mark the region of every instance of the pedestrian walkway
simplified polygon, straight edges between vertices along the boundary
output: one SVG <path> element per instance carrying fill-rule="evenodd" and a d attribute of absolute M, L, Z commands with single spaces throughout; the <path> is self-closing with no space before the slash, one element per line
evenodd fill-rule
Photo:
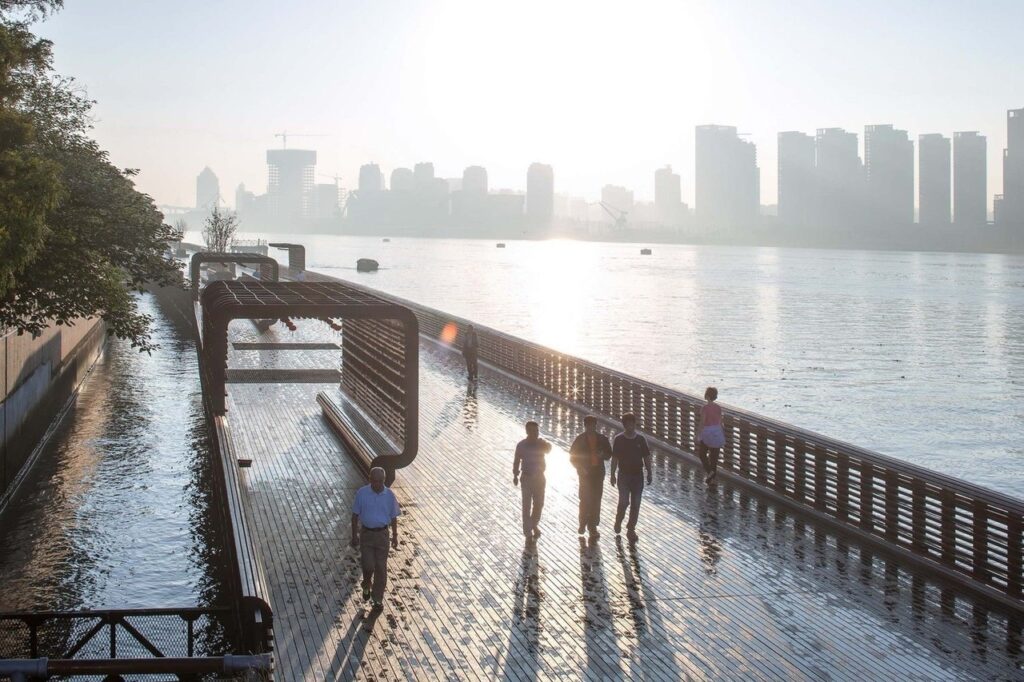
<path fill-rule="evenodd" d="M 421 346 L 421 446 L 415 464 L 399 471 L 394 488 L 403 507 L 400 550 L 392 553 L 384 612 L 374 615 L 360 602 L 358 552 L 348 547 L 351 500 L 364 479 L 328 428 L 314 399 L 319 390 L 337 391 L 333 383 L 230 383 L 228 416 L 238 456 L 254 461 L 244 475 L 275 614 L 276 664 L 279 679 L 615 679 L 1009 679 L 1021 677 L 1020 627 L 948 589 L 723 482 L 708 492 L 698 471 L 671 455 L 655 452 L 655 481 L 645 492 L 636 544 L 611 533 L 615 491 L 605 487 L 601 538 L 590 545 L 577 537 L 576 478 L 566 453 L 584 415 L 484 368 L 477 388 L 467 388 L 461 357 L 426 341 Z M 337 368 L 341 353 L 326 346 L 254 346 L 245 344 L 337 344 L 339 336 L 320 324 L 306 321 L 294 334 L 276 326 L 261 334 L 245 322 L 232 325 L 231 369 Z M 540 422 L 542 436 L 552 442 L 542 536 L 534 547 L 523 544 L 519 492 L 512 484 L 512 454 L 527 418 Z"/>

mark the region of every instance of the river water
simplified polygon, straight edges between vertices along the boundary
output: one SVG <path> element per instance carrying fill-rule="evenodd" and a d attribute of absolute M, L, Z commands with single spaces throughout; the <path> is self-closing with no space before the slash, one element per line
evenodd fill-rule
<path fill-rule="evenodd" d="M 360 237 L 258 235 L 306 244 L 309 269 L 378 288 L 672 388 L 701 393 L 706 385 L 718 386 L 722 401 L 1018 496 L 1024 496 L 1024 258 L 1018 256 L 938 253 L 878 252 L 671 245 L 652 245 L 653 255 L 641 256 L 639 244 L 554 241 L 510 241 L 500 250 L 493 241 Z M 357 274 L 354 265 L 359 257 L 377 258 L 381 271 Z M 284 251 L 271 252 L 284 263 Z"/>
<path fill-rule="evenodd" d="M 78 399 L 0 519 L 0 577 L 0 611 L 228 605 L 222 551 L 226 545 L 214 523 L 208 433 L 203 414 L 195 348 L 190 339 L 167 321 L 148 294 L 139 299 L 142 311 L 154 317 L 154 339 L 161 347 L 150 355 L 139 353 L 125 341 L 110 340 L 102 357 L 84 383 Z"/>

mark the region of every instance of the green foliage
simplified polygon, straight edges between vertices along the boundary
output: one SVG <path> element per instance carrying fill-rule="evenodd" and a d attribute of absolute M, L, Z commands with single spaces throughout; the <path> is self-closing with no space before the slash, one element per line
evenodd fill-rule
<path fill-rule="evenodd" d="M 178 281 L 178 266 L 164 257 L 167 244 L 175 235 L 149 197 L 137 191 L 132 180 L 135 170 L 114 168 L 105 152 L 89 136 L 91 102 L 76 90 L 74 81 L 53 76 L 49 69 L 49 43 L 35 39 L 22 21 L 11 19 L 15 11 L 35 18 L 59 7 L 60 2 L 0 0 L 0 211 L 0 324 L 34 334 L 53 322 L 66 323 L 82 317 L 102 316 L 112 332 L 146 351 L 154 348 L 149 339 L 149 317 L 139 314 L 133 294 L 149 282 L 167 284 Z"/>

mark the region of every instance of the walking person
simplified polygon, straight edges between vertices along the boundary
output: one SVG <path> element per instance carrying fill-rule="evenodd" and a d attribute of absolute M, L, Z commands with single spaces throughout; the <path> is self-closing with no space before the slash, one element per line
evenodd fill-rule
<path fill-rule="evenodd" d="M 476 380 L 478 375 L 478 362 L 479 340 L 475 328 L 470 323 L 466 329 L 462 345 L 462 351 L 466 365 L 468 378 L 472 381 Z"/>
<path fill-rule="evenodd" d="M 584 418 L 584 432 L 576 437 L 570 449 L 570 461 L 578 473 L 579 479 L 579 525 L 578 534 L 582 536 L 587 529 L 591 539 L 597 539 L 605 472 L 604 462 L 612 457 L 611 444 L 606 436 L 597 432 L 597 419 L 593 416 L 589 415 Z"/>
<path fill-rule="evenodd" d="M 717 480 L 717 464 L 721 448 L 725 446 L 725 436 L 722 424 L 722 409 L 716 402 L 718 395 L 717 387 L 707 387 L 704 397 L 707 402 L 700 410 L 699 425 L 698 454 L 706 474 L 705 483 L 711 485 Z"/>
<path fill-rule="evenodd" d="M 519 442 L 516 447 L 513 464 L 513 485 L 520 485 L 522 494 L 522 529 L 527 541 L 533 540 L 541 535 L 539 524 L 544 503 L 546 481 L 545 476 L 545 456 L 551 449 L 551 444 L 539 437 L 539 425 L 532 420 L 525 423 L 527 437 Z"/>
<path fill-rule="evenodd" d="M 631 412 L 621 416 L 623 432 L 618 434 L 613 440 L 610 483 L 618 488 L 618 503 L 614 528 L 617 535 L 621 532 L 621 526 L 628 506 L 627 537 L 633 541 L 638 536 L 635 532 L 644 485 L 644 470 L 646 470 L 646 483 L 651 484 L 653 477 L 650 451 L 646 439 L 636 431 L 636 418 Z"/>
<path fill-rule="evenodd" d="M 400 511 L 397 499 L 393 492 L 385 486 L 385 469 L 375 466 L 370 472 L 370 483 L 357 491 L 352 507 L 351 530 L 351 547 L 360 547 L 362 572 L 362 596 L 364 601 L 372 599 L 373 610 L 383 609 L 383 599 L 387 578 L 387 561 L 389 552 L 388 529 L 391 533 L 390 547 L 398 550 L 398 518 Z"/>

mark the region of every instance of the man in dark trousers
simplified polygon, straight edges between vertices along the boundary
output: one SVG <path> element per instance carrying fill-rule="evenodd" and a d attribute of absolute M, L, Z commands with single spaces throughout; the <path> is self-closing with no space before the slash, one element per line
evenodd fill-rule
<path fill-rule="evenodd" d="M 525 426 L 527 437 L 519 442 L 516 447 L 513 465 L 513 485 L 521 485 L 522 497 L 522 521 L 523 533 L 528 542 L 540 536 L 539 522 L 544 504 L 546 479 L 545 478 L 545 456 L 551 449 L 551 445 L 539 437 L 539 425 L 533 421 L 528 421 Z M 520 472 L 523 476 L 520 483 Z"/>
<path fill-rule="evenodd" d="M 627 537 L 634 541 L 637 536 L 635 531 L 644 485 L 644 469 L 646 469 L 646 481 L 649 485 L 652 481 L 651 454 L 645 438 L 636 431 L 636 418 L 631 412 L 621 416 L 623 432 L 616 436 L 613 443 L 610 481 L 612 486 L 617 486 L 619 494 L 614 530 L 617 535 L 621 532 L 621 526 L 627 507 L 629 508 L 629 519 L 627 525 Z"/>
<path fill-rule="evenodd" d="M 576 437 L 570 449 L 570 460 L 579 475 L 579 536 L 589 529 L 590 539 L 596 539 L 599 535 L 598 529 L 605 471 L 604 461 L 612 457 L 611 444 L 606 436 L 597 432 L 597 418 L 589 415 L 584 418 L 584 432 Z"/>
<path fill-rule="evenodd" d="M 478 373 L 478 362 L 479 340 L 474 326 L 471 324 L 467 326 L 462 344 L 462 351 L 466 363 L 468 378 L 476 381 Z"/>
<path fill-rule="evenodd" d="M 373 610 L 383 609 L 383 599 L 387 578 L 387 562 L 389 551 L 388 535 L 390 526 L 391 535 L 390 548 L 398 549 L 398 526 L 397 521 L 400 511 L 396 496 L 385 484 L 386 473 L 383 468 L 375 467 L 370 471 L 370 484 L 358 489 L 353 503 L 351 523 L 351 546 L 361 548 L 362 582 L 362 595 L 364 602 L 372 597 Z"/>

